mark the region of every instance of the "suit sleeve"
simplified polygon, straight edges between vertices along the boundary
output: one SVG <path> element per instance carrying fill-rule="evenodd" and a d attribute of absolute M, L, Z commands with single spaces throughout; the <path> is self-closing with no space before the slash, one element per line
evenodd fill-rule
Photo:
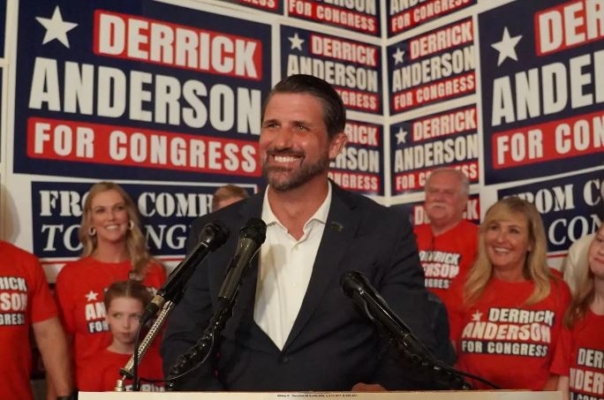
<path fill-rule="evenodd" d="M 189 282 L 182 300 L 175 308 L 168 319 L 167 327 L 162 344 L 161 350 L 163 361 L 164 374 L 168 379 L 172 367 L 176 362 L 180 355 L 187 353 L 201 336 L 213 313 L 209 289 L 208 266 L 206 261 L 196 269 Z M 202 366 L 181 379 L 174 386 L 174 390 L 187 391 L 219 391 L 224 389 L 214 374 L 211 360 L 207 360 Z M 201 220 L 197 220 L 194 224 L 187 242 L 187 252 L 194 246 L 196 241 L 191 238 L 197 238 L 202 225 Z"/>
<path fill-rule="evenodd" d="M 393 244 L 388 263 L 385 267 L 383 277 L 378 284 L 380 293 L 393 310 L 410 329 L 416 338 L 429 348 L 432 353 L 436 353 L 437 345 L 431 325 L 433 312 L 429 303 L 428 294 L 424 284 L 424 273 L 420 263 L 412 227 L 406 218 L 398 212 L 394 212 L 392 218 L 397 221 L 397 227 L 393 232 L 393 236 L 389 239 Z M 375 381 L 388 389 L 404 389 L 423 388 L 424 384 L 413 377 L 409 368 L 402 368 L 386 355 L 382 360 L 381 365 L 375 376 Z M 391 352 L 391 348 L 384 351 Z"/>

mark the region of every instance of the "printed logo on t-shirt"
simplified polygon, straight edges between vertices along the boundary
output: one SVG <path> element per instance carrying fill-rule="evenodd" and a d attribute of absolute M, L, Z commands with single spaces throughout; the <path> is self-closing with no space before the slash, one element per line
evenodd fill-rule
<path fill-rule="evenodd" d="M 21 277 L 15 277 L 10 276 L 6 277 L 0 277 L 0 326 L 9 326 L 24 325 L 26 320 L 25 317 L 28 304 L 28 289 L 26 280 Z"/>
<path fill-rule="evenodd" d="M 103 301 L 98 301 L 99 293 L 91 291 L 85 295 L 87 303 L 85 305 L 85 319 L 87 323 L 88 333 L 94 333 L 107 332 L 109 329 L 105 319 L 106 315 L 105 307 Z"/>
<path fill-rule="evenodd" d="M 460 270 L 461 254 L 449 252 L 437 251 L 436 250 L 426 251 L 423 250 L 419 252 L 421 263 L 424 269 L 425 277 L 425 285 L 427 288 L 444 289 L 448 289 L 450 286 L 454 278 L 458 276 Z"/>
<path fill-rule="evenodd" d="M 486 322 L 482 312 L 476 309 L 472 314 L 472 320 L 466 324 L 462 332 L 461 351 L 465 353 L 476 353 L 498 355 L 511 355 L 533 357 L 547 357 L 551 340 L 551 330 L 554 324 L 555 312 L 548 310 L 525 310 L 514 308 L 490 308 L 486 317 Z"/>
<path fill-rule="evenodd" d="M 604 353 L 603 351 L 586 348 L 578 348 L 577 357 L 575 361 L 576 365 L 570 369 L 569 384 L 573 399 L 578 400 L 585 400 L 600 399 L 604 397 Z"/>

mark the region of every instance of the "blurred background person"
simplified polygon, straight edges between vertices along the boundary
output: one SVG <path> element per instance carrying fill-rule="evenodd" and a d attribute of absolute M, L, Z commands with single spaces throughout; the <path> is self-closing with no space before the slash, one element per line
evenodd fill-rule
<path fill-rule="evenodd" d="M 139 327 L 139 321 L 147 304 L 151 301 L 152 295 L 143 284 L 137 281 L 130 280 L 113 283 L 104 294 L 104 304 L 107 311 L 106 321 L 112 336 L 112 342 L 108 347 L 98 352 L 88 359 L 82 369 L 82 378 L 79 384 L 80 391 L 113 391 L 117 382 L 121 377 L 120 369 L 126 365 L 134 352 L 136 334 Z M 150 347 L 143 358 L 139 360 L 138 376 L 155 380 L 163 379 L 162 362 L 157 347 Z M 142 382 L 140 391 L 164 391 L 163 384 Z M 131 380 L 125 380 L 125 389 L 131 392 L 132 386 Z"/>
<path fill-rule="evenodd" d="M 507 197 L 490 207 L 480 228 L 478 257 L 467 278 L 465 284 L 455 283 L 449 299 L 452 338 L 456 346 L 458 358 L 457 368 L 482 377 L 505 389 L 544 390 L 556 390 L 557 380 L 549 372 L 562 325 L 562 319 L 570 301 L 570 292 L 565 282 L 551 271 L 546 262 L 546 237 L 541 217 L 533 205 L 517 197 Z M 489 387 L 473 380 L 474 388 L 484 389 Z"/>
<path fill-rule="evenodd" d="M 420 258 L 424 270 L 426 288 L 438 296 L 444 301 L 451 285 L 456 280 L 463 280 L 476 259 L 478 244 L 478 226 L 463 217 L 469 197 L 469 181 L 467 176 L 462 172 L 453 168 L 440 168 L 432 171 L 425 185 L 425 195 L 424 210 L 429 219 L 429 224 L 423 224 L 415 226 L 414 230 Z"/>
<path fill-rule="evenodd" d="M 249 198 L 248 192 L 244 189 L 236 185 L 228 184 L 217 189 L 213 195 L 212 204 L 212 213 L 218 210 L 241 200 Z"/>
<path fill-rule="evenodd" d="M 576 284 L 576 291 L 564 321 L 565 328 L 561 335 L 552 367 L 552 374 L 560 376 L 557 389 L 562 391 L 566 399 L 570 398 L 577 399 L 581 398 L 598 399 L 604 398 L 604 224 L 602 224 L 592 240 L 586 252 L 585 263 L 577 265 L 575 270 Z"/>
<path fill-rule="evenodd" d="M 582 237 L 571 245 L 566 258 L 562 267 L 562 271 L 564 276 L 564 279 L 570 287 L 572 293 L 576 293 L 577 280 L 576 271 L 580 265 L 587 265 L 588 248 L 596 236 L 596 232 Z M 600 190 L 600 199 L 599 204 L 600 216 L 604 218 L 604 183 L 601 183 Z"/>
<path fill-rule="evenodd" d="M 106 321 L 106 314 L 103 302 L 103 293 L 114 282 L 132 279 L 141 281 L 146 287 L 158 289 L 166 279 L 166 269 L 151 257 L 146 246 L 145 239 L 139 227 L 139 220 L 136 207 L 129 195 L 117 184 L 110 182 L 100 182 L 92 186 L 85 201 L 79 236 L 83 246 L 82 258 L 65 266 L 59 273 L 56 283 L 56 292 L 65 329 L 72 341 L 77 385 L 83 363 L 87 358 L 108 346 L 112 339 Z"/>
<path fill-rule="evenodd" d="M 52 381 L 58 398 L 69 399 L 72 392 L 71 372 L 66 338 L 59 320 L 56 306 L 49 289 L 43 269 L 35 256 L 4 241 L 0 241 L 0 299 L 1 303 L 0 324 L 0 399 L 34 399 L 30 383 L 30 375 L 32 367 L 32 361 L 30 337 L 30 327 L 42 357 L 46 372 L 47 380 Z"/>

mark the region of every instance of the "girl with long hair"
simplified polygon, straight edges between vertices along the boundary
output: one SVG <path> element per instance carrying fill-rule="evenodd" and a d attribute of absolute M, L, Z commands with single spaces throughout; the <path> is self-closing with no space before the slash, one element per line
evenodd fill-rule
<path fill-rule="evenodd" d="M 152 258 L 147 249 L 144 236 L 139 227 L 139 220 L 136 206 L 130 197 L 118 184 L 111 182 L 99 182 L 92 186 L 85 200 L 79 236 L 83 246 L 82 258 L 66 265 L 59 273 L 56 283 L 56 292 L 65 329 L 73 340 L 73 353 L 77 382 L 81 373 L 81 367 L 84 361 L 95 353 L 107 347 L 112 340 L 106 320 L 106 312 L 103 302 L 103 293 L 113 282 L 133 279 L 141 282 L 151 290 L 161 287 L 166 278 L 165 268 L 158 262 Z"/>

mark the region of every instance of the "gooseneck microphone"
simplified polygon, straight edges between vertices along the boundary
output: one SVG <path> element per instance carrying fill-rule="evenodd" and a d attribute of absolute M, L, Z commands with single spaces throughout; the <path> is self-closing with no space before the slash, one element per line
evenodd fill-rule
<path fill-rule="evenodd" d="M 377 291 L 371 284 L 366 276 L 356 271 L 350 271 L 341 276 L 340 283 L 344 293 L 354 301 L 371 321 L 386 329 L 390 335 L 401 340 L 409 353 L 414 356 L 431 360 L 435 358 L 431 353 L 413 334 L 410 328 L 401 320 Z"/>
<path fill-rule="evenodd" d="M 227 227 L 219 221 L 215 221 L 207 224 L 201 230 L 198 244 L 172 272 L 152 300 L 147 306 L 141 318 L 141 324 L 143 324 L 151 318 L 154 317 L 167 301 L 171 301 L 176 302 L 184 290 L 186 285 L 196 268 L 210 252 L 214 251 L 225 243 L 230 233 Z"/>
<path fill-rule="evenodd" d="M 166 380 L 169 384 L 165 387 L 169 391 L 174 389 L 180 379 L 207 361 L 212 360 L 211 356 L 215 353 L 219 345 L 220 334 L 232 314 L 239 290 L 249 269 L 252 260 L 265 240 L 266 234 L 266 224 L 260 218 L 251 218 L 240 230 L 239 238 L 234 256 L 230 261 L 227 267 L 224 280 L 218 294 L 218 303 L 208 324 L 201 336 L 191 348 L 179 357 L 171 368 Z"/>
<path fill-rule="evenodd" d="M 478 376 L 454 369 L 436 358 L 413 334 L 411 330 L 396 314 L 378 292 L 371 284 L 367 277 L 356 271 L 351 271 L 341 275 L 340 284 L 345 294 L 352 299 L 363 312 L 377 327 L 380 332 L 385 335 L 395 352 L 395 357 L 400 364 L 410 372 L 421 372 L 421 380 L 427 380 L 435 387 L 448 389 L 463 390 L 471 390 L 471 386 L 463 377 L 469 377 L 499 390 L 498 386 Z"/>
<path fill-rule="evenodd" d="M 256 218 L 250 218 L 247 222 L 240 230 L 236 251 L 227 268 L 225 278 L 219 292 L 218 296 L 219 302 L 226 302 L 231 306 L 235 299 L 240 286 L 244 279 L 252 260 L 265 240 L 266 236 L 266 224 L 262 219 Z"/>

